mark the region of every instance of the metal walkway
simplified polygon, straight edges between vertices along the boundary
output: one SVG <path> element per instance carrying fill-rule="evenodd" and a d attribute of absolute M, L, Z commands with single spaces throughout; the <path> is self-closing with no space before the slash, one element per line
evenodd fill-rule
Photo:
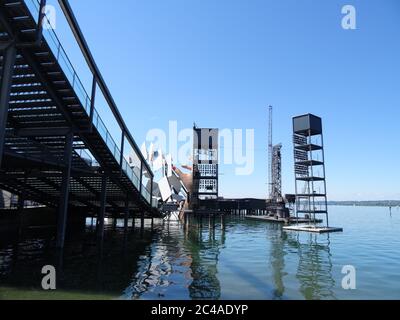
<path fill-rule="evenodd" d="M 93 83 L 90 95 L 87 93 L 53 29 L 39 26 L 49 26 L 50 22 L 44 14 L 39 14 L 45 4 L 45 0 L 28 0 L 22 1 L 0 0 L 0 72 L 1 76 L 0 117 L 0 188 L 18 195 L 23 199 L 36 201 L 58 209 L 58 246 L 63 247 L 66 218 L 71 208 L 85 208 L 99 216 L 101 222 L 106 214 L 116 215 L 124 213 L 126 218 L 130 215 L 137 214 L 153 216 L 158 215 L 157 202 L 152 196 L 153 174 L 123 120 L 92 57 L 67 1 L 59 1 L 93 76 Z M 108 104 L 102 108 L 109 107 L 121 131 L 121 144 L 117 145 L 96 110 L 96 94 L 100 89 Z M 124 156 L 124 150 L 132 149 L 133 164 L 129 165 Z"/>

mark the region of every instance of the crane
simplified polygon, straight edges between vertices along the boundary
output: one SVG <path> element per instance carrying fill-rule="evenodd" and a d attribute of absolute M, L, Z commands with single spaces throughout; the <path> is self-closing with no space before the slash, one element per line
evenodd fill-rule
<path fill-rule="evenodd" d="M 273 147 L 273 136 L 272 138 L 273 132 L 273 118 L 272 120 L 273 112 L 273 107 L 269 105 L 268 116 L 268 120 L 269 124 L 268 131 L 268 183 L 267 181 L 268 187 L 268 194 L 267 199 L 272 199 L 273 188 L 272 173 L 272 167 Z"/>

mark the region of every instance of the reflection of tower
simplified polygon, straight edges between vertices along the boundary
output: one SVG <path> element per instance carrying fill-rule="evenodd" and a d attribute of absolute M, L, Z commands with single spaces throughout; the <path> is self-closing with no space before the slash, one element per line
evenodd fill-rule
<path fill-rule="evenodd" d="M 326 189 L 324 153 L 322 126 L 321 118 L 311 114 L 307 114 L 293 118 L 293 133 L 295 172 L 296 204 L 296 216 L 299 213 L 310 214 L 315 223 L 316 214 L 325 214 L 327 227 L 329 226 L 328 217 Z"/>
<path fill-rule="evenodd" d="M 192 279 L 192 282 L 189 286 L 189 294 L 192 299 L 202 299 L 215 300 L 220 298 L 221 292 L 220 282 L 217 276 L 218 272 L 217 266 L 219 261 L 220 247 L 224 245 L 225 238 L 224 229 L 216 228 L 215 227 L 203 228 L 201 226 L 198 228 L 190 228 L 188 238 L 185 242 L 185 247 L 191 254 L 192 261 L 190 266 Z"/>
<path fill-rule="evenodd" d="M 284 276 L 285 261 L 285 257 L 286 253 L 284 249 L 287 236 L 287 232 L 282 232 L 282 230 L 278 224 L 271 224 L 268 228 L 274 228 L 271 233 L 271 252 L 270 261 L 272 268 L 275 287 L 274 297 L 278 299 L 282 299 L 284 295 L 285 290 L 283 278 Z"/>
<path fill-rule="evenodd" d="M 193 132 L 193 187 L 191 203 L 191 208 L 194 209 L 202 208 L 205 204 L 205 200 L 214 200 L 218 198 L 218 129 L 198 128 L 194 125 Z"/>
<path fill-rule="evenodd" d="M 304 298 L 308 300 L 323 299 L 335 299 L 335 295 L 333 290 L 335 285 L 335 281 L 332 275 L 332 270 L 333 266 L 331 261 L 330 242 L 329 234 L 324 235 L 310 234 L 298 234 L 294 238 L 294 234 L 288 233 L 288 244 L 298 250 L 299 262 L 296 276 L 300 284 L 300 291 Z M 307 240 L 303 241 L 304 236 Z"/>
<path fill-rule="evenodd" d="M 165 296 L 168 287 L 180 281 L 187 284 L 181 288 L 176 288 L 174 293 L 183 297 L 187 295 L 187 286 L 191 283 L 190 267 L 192 262 L 191 253 L 185 247 L 185 243 L 181 236 L 181 225 L 176 221 L 168 221 L 164 226 L 161 232 L 157 233 L 157 238 L 153 240 L 151 247 L 146 250 L 146 252 L 138 257 L 138 269 L 133 279 L 132 283 L 125 291 L 125 296 L 130 297 L 142 297 L 146 299 L 158 299 Z M 181 293 L 176 291 L 181 289 Z"/>

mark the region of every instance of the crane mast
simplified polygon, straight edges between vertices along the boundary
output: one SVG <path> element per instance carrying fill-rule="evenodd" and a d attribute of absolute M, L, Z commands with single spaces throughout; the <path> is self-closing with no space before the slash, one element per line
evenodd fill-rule
<path fill-rule="evenodd" d="M 267 185 L 268 183 L 268 194 L 267 199 L 272 199 L 273 197 L 273 186 L 272 167 L 273 147 L 273 136 L 272 138 L 273 132 L 273 120 L 272 118 L 273 114 L 273 110 L 272 106 L 269 106 L 268 115 L 269 126 L 268 129 L 268 180 Z"/>

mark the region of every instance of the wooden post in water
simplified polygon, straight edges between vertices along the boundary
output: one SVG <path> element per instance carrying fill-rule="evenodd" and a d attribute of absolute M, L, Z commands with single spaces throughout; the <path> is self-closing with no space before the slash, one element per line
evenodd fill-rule
<path fill-rule="evenodd" d="M 141 216 L 141 231 L 140 229 L 141 236 L 143 239 L 144 233 L 144 211 L 142 211 Z"/>
<path fill-rule="evenodd" d="M 23 224 L 23 218 L 24 200 L 24 196 L 21 194 L 22 195 L 18 196 L 18 206 L 17 210 L 18 214 L 19 226 L 18 230 L 19 236 L 22 234 Z"/>
<path fill-rule="evenodd" d="M 102 242 L 104 237 L 104 220 L 106 207 L 107 191 L 107 176 L 104 175 L 102 178 L 101 195 L 101 206 L 98 215 L 98 224 L 97 235 L 98 239 Z"/>
<path fill-rule="evenodd" d="M 131 230 L 133 234 L 135 231 L 135 217 L 133 212 L 132 219 L 132 229 Z"/>
<path fill-rule="evenodd" d="M 117 218 L 115 214 L 113 217 L 113 229 L 115 232 L 117 225 Z"/>

